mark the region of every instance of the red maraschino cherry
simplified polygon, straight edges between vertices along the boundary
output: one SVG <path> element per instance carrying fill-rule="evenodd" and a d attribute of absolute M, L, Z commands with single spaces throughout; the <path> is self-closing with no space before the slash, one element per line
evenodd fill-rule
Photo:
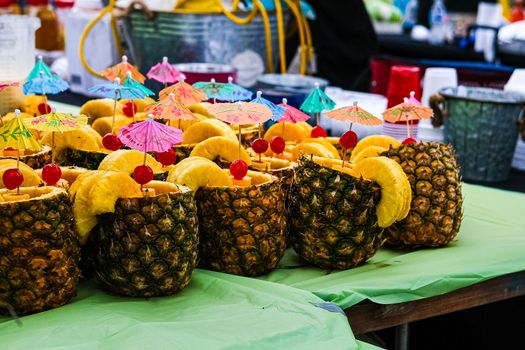
<path fill-rule="evenodd" d="M 357 134 L 353 131 L 349 130 L 342 135 L 339 140 L 340 145 L 345 149 L 353 148 L 357 144 L 358 138 Z"/>
<path fill-rule="evenodd" d="M 156 153 L 156 159 L 164 166 L 166 166 L 174 164 L 176 160 L 176 154 L 175 152 L 171 147 L 168 151 Z"/>
<path fill-rule="evenodd" d="M 121 148 L 122 144 L 118 137 L 112 134 L 108 133 L 103 137 L 102 142 L 104 147 L 109 150 L 114 151 L 115 151 Z"/>
<path fill-rule="evenodd" d="M 311 131 L 311 137 L 314 138 L 327 137 L 327 133 L 326 132 L 323 128 L 319 126 L 315 126 Z"/>
<path fill-rule="evenodd" d="M 417 143 L 417 141 L 413 138 L 410 137 L 403 140 L 402 144 L 404 145 L 413 144 Z"/>
<path fill-rule="evenodd" d="M 230 172 L 234 179 L 238 180 L 242 180 L 246 175 L 248 171 L 248 167 L 247 163 L 243 160 L 236 160 L 230 164 Z"/>
<path fill-rule="evenodd" d="M 261 154 L 267 151 L 269 147 L 269 145 L 268 141 L 262 138 L 258 138 L 254 140 L 251 145 L 254 152 L 258 154 Z"/>
<path fill-rule="evenodd" d="M 134 102 L 130 101 L 129 101 L 125 103 L 123 107 L 123 111 L 124 115 L 130 118 L 134 117 L 137 112 L 137 107 Z"/>
<path fill-rule="evenodd" d="M 278 154 L 282 154 L 284 151 L 286 146 L 286 142 L 285 141 L 282 137 L 278 136 L 274 136 L 271 141 L 270 143 L 270 147 L 273 153 Z"/>
<path fill-rule="evenodd" d="M 47 185 L 52 186 L 56 184 L 60 179 L 62 174 L 61 169 L 57 164 L 48 164 L 43 167 L 42 172 L 42 177 L 44 181 L 45 181 Z"/>
<path fill-rule="evenodd" d="M 143 185 L 148 183 L 153 179 L 154 175 L 153 170 L 147 165 L 140 165 L 135 168 L 135 169 L 133 173 L 133 178 L 138 184 Z"/>
<path fill-rule="evenodd" d="M 38 110 L 41 115 L 47 114 L 51 113 L 52 109 L 50 105 L 46 103 L 40 103 L 37 107 Z"/>
<path fill-rule="evenodd" d="M 4 185 L 7 189 L 12 190 L 17 188 L 23 183 L 24 179 L 23 174 L 19 171 L 21 170 L 14 168 L 10 168 L 12 169 L 7 169 L 3 174 L 2 178 Z"/>

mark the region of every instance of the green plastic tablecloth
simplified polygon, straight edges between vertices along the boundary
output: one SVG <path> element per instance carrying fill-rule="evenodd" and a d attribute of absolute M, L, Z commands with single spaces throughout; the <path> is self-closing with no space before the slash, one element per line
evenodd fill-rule
<path fill-rule="evenodd" d="M 301 262 L 290 250 L 281 263 L 281 268 L 262 278 L 263 279 L 310 291 L 324 300 L 335 303 L 342 308 L 348 308 L 367 298 L 379 304 L 389 304 L 410 301 L 442 294 L 492 278 L 511 273 L 525 270 L 525 194 L 498 190 L 474 185 L 463 184 L 464 199 L 464 218 L 459 234 L 454 242 L 445 248 L 398 251 L 382 249 L 367 263 L 361 267 L 339 272 L 328 272 L 312 267 L 301 267 Z"/>
<path fill-rule="evenodd" d="M 154 298 L 148 300 L 116 297 L 103 292 L 90 282 L 83 283 L 75 300 L 66 306 L 21 318 L 22 326 L 7 318 L 0 318 L 0 349 L 66 349 L 71 350 L 90 349 L 142 349 L 233 349 L 373 349 L 368 344 L 357 342 L 353 336 L 345 316 L 313 305 L 323 301 L 309 292 L 277 284 L 197 269 L 189 286 L 179 294 L 170 297 Z"/>

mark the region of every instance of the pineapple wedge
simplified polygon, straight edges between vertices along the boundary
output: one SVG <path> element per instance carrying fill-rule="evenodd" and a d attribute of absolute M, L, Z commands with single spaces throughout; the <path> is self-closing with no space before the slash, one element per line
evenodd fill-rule
<path fill-rule="evenodd" d="M 295 160 L 299 159 L 303 155 L 312 155 L 321 157 L 326 158 L 336 159 L 332 153 L 323 145 L 319 143 L 305 142 L 298 145 L 294 149 L 292 153 Z"/>
<path fill-rule="evenodd" d="M 109 133 L 111 133 L 112 121 L 113 118 L 111 117 L 101 117 L 95 120 L 92 125 L 93 130 L 100 136 L 103 136 Z M 116 116 L 115 121 L 115 134 L 117 134 L 121 128 L 130 124 L 134 121 L 134 118 L 130 118 L 123 116 Z"/>
<path fill-rule="evenodd" d="M 105 157 L 99 165 L 98 170 L 109 171 L 117 171 L 126 173 L 131 175 L 137 166 L 144 163 L 144 153 L 136 150 L 122 150 L 124 149 L 112 152 Z M 146 154 L 146 165 L 150 166 L 154 173 L 163 173 L 163 165 L 150 155 Z"/>
<path fill-rule="evenodd" d="M 184 159 L 171 168 L 168 175 L 166 180 L 167 182 L 176 183 L 176 181 L 181 172 L 191 165 L 196 163 L 203 162 L 208 163 L 209 159 L 203 157 L 197 156 L 191 156 L 189 157 Z"/>
<path fill-rule="evenodd" d="M 105 99 L 95 99 L 88 101 L 82 106 L 79 113 L 88 116 L 88 123 L 91 124 L 98 118 L 103 117 L 112 116 L 114 111 L 114 100 L 107 98 Z M 121 103 L 117 103 L 116 108 L 116 115 L 124 115 L 122 110 L 123 106 Z"/>
<path fill-rule="evenodd" d="M 183 144 L 189 144 L 198 143 L 211 137 L 218 136 L 222 136 L 237 142 L 237 137 L 234 131 L 225 123 L 219 120 L 215 119 L 207 119 L 198 122 L 190 126 L 183 134 Z"/>
<path fill-rule="evenodd" d="M 341 159 L 339 152 L 334 146 L 333 144 L 329 142 L 326 138 L 308 138 L 303 141 L 303 143 L 315 143 L 323 145 L 327 150 L 329 150 L 332 155 L 334 159 Z"/>
<path fill-rule="evenodd" d="M 390 147 L 395 148 L 400 147 L 401 143 L 393 137 L 385 135 L 372 135 L 364 138 L 358 142 L 352 151 L 351 155 L 350 160 L 352 160 L 364 149 L 370 146 L 379 146 L 384 148 L 388 150 Z"/>
<path fill-rule="evenodd" d="M 378 156 L 389 149 L 379 146 L 369 146 L 361 150 L 354 158 L 353 156 L 352 162 L 357 163 L 364 159 Z"/>
<path fill-rule="evenodd" d="M 211 114 L 207 108 L 211 104 L 207 102 L 202 102 L 196 104 L 187 106 L 187 107 L 191 112 L 195 114 L 199 114 L 205 117 L 206 118 L 210 118 L 215 119 L 215 116 Z"/>
<path fill-rule="evenodd" d="M 177 167 L 179 167 L 180 163 L 175 166 L 171 171 L 179 173 L 175 180 L 172 172 L 168 175 L 167 181 L 188 187 L 195 191 L 201 187 L 206 186 L 225 186 L 232 187 L 233 183 L 229 175 L 225 172 L 216 164 L 210 160 L 190 162 L 185 163 L 186 167 L 181 171 L 177 172 Z"/>
<path fill-rule="evenodd" d="M 242 159 L 249 165 L 251 165 L 251 159 L 249 153 L 242 147 L 239 148 L 239 143 L 225 137 L 217 136 L 206 139 L 195 146 L 190 155 L 190 157 L 197 156 L 206 158 L 212 161 L 219 157 L 228 161 L 228 162 L 232 162 L 238 159 Z"/>
<path fill-rule="evenodd" d="M 406 175 L 398 163 L 386 157 L 376 157 L 365 159 L 355 165 L 352 171 L 355 176 L 362 176 L 363 178 L 377 182 L 381 188 L 381 199 L 376 210 L 379 227 L 388 227 L 396 221 L 402 220 L 408 215 L 408 211 L 406 207 L 409 199 L 411 200 L 410 184 Z"/>
<path fill-rule="evenodd" d="M 272 125 L 265 133 L 264 137 L 269 143 L 273 137 L 278 136 L 283 137 L 287 141 L 291 141 L 300 142 L 310 137 L 310 134 L 302 127 L 298 125 L 287 122 L 283 122 L 281 123 L 277 123 Z M 284 137 L 283 134 L 283 124 L 284 126 Z"/>

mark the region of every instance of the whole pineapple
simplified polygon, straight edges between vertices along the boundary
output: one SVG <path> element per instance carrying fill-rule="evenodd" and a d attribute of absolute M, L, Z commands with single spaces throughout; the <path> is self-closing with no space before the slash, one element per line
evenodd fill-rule
<path fill-rule="evenodd" d="M 407 144 L 396 148 L 392 148 L 383 154 L 399 163 L 407 175 L 410 182 L 413 195 L 410 212 L 405 220 L 398 222 L 387 228 L 387 243 L 396 246 L 424 246 L 437 247 L 446 245 L 454 239 L 459 231 L 462 219 L 462 209 L 463 199 L 461 191 L 461 178 L 453 147 L 449 145 L 436 142 L 421 142 L 414 144 Z"/>
<path fill-rule="evenodd" d="M 158 194 L 141 198 L 121 198 L 116 201 L 114 213 L 107 213 L 99 216 L 99 224 L 90 235 L 91 259 L 97 280 L 108 290 L 114 293 L 135 297 L 147 297 L 171 295 L 181 290 L 188 285 L 197 261 L 198 243 L 198 227 L 197 210 L 193 196 L 193 192 L 181 186 L 179 191 L 173 191 L 171 184 L 153 182 L 147 186 L 157 189 Z"/>
<path fill-rule="evenodd" d="M 276 268 L 286 249 L 286 229 L 285 190 L 280 180 L 267 174 L 249 171 L 248 175 L 252 180 L 252 185 L 244 187 L 201 187 L 196 194 L 196 199 L 198 207 L 200 230 L 199 258 L 203 267 L 227 273 L 248 276 L 256 276 L 264 274 Z"/>
<path fill-rule="evenodd" d="M 322 268 L 331 269 L 346 269 L 360 265 L 374 255 L 383 242 L 383 228 L 379 227 L 375 211 L 381 197 L 381 189 L 375 182 L 369 181 L 338 171 L 327 166 L 320 165 L 306 157 L 303 157 L 296 172 L 295 181 L 292 187 L 292 191 L 290 207 L 291 239 L 295 251 L 305 260 Z"/>
<path fill-rule="evenodd" d="M 77 234 L 69 197 L 64 190 L 54 187 L 28 187 L 20 189 L 20 193 L 27 198 L 20 200 L 12 197 L 7 190 L 0 191 L 0 198 L 4 198 L 0 205 L 0 313 L 8 313 L 1 305 L 10 305 L 17 314 L 26 314 L 63 306 L 75 295 L 79 274 L 78 264 L 80 256 Z"/>

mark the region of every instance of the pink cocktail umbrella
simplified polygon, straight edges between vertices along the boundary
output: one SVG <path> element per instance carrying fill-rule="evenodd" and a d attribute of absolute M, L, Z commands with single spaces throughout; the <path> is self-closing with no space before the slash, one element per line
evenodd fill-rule
<path fill-rule="evenodd" d="M 422 106 L 422 104 L 415 96 L 415 91 L 410 91 L 410 94 L 408 99 L 408 103 L 418 106 Z"/>
<path fill-rule="evenodd" d="M 151 168 L 146 165 L 146 160 L 147 152 L 155 152 L 160 153 L 168 151 L 174 146 L 182 142 L 182 131 L 180 130 L 155 121 L 151 113 L 147 120 L 129 125 L 120 129 L 119 134 L 120 141 L 125 145 L 133 149 L 144 152 L 144 163 L 136 168 L 133 174 L 134 180 L 142 186 L 153 179 L 153 172 Z"/>
<path fill-rule="evenodd" d="M 151 67 L 146 76 L 150 79 L 155 80 L 163 84 L 166 89 L 167 84 L 172 84 L 177 82 L 182 73 L 176 69 L 173 65 L 169 63 L 167 57 L 163 57 L 162 62 L 155 65 L 155 66 Z"/>

